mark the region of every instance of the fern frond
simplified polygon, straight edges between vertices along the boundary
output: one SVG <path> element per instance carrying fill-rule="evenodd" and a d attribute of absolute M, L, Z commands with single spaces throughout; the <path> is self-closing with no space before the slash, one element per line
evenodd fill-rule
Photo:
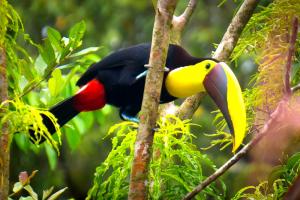
<path fill-rule="evenodd" d="M 27 134 L 31 141 L 32 141 L 36 144 L 38 144 L 43 140 L 50 144 L 59 154 L 59 150 L 58 146 L 61 145 L 61 132 L 57 120 L 53 114 L 45 110 L 38 109 L 32 106 L 26 104 L 19 99 L 17 97 L 15 100 L 11 100 L 5 101 L 0 104 L 0 108 L 3 112 L 0 113 L 0 119 L 1 117 L 0 125 L 7 123 L 11 133 L 17 133 L 15 134 L 23 133 Z M 47 128 L 43 123 L 43 115 L 48 117 L 54 125 L 58 136 L 58 140 L 54 139 L 52 135 L 49 132 Z M 29 134 L 30 131 L 33 131 L 33 135 Z"/>
<path fill-rule="evenodd" d="M 168 115 L 159 120 L 158 125 L 158 130 L 155 134 L 153 144 L 152 159 L 150 164 L 149 181 L 149 199 L 177 199 L 183 196 L 196 185 L 205 178 L 204 171 L 211 170 L 215 170 L 216 168 L 212 161 L 204 154 L 203 155 L 191 141 L 196 136 L 190 132 L 190 127 L 194 126 L 190 120 L 182 120 L 172 115 Z M 123 123 L 115 125 L 110 129 L 109 134 L 115 134 L 112 140 L 112 150 L 104 162 L 96 170 L 93 187 L 89 191 L 88 199 L 123 199 L 127 198 L 127 193 L 129 185 L 129 175 L 133 159 L 135 138 L 137 133 L 137 124 L 129 122 L 123 122 Z M 224 193 L 224 183 L 222 189 L 218 188 L 215 184 L 211 184 L 204 192 L 199 195 L 196 199 L 206 199 L 209 195 L 216 199 L 221 199 L 218 194 Z"/>

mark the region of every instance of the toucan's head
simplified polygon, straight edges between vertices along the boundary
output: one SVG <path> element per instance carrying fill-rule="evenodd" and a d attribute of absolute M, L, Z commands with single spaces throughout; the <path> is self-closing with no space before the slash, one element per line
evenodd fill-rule
<path fill-rule="evenodd" d="M 177 68 L 177 69 L 170 71 L 166 79 L 166 87 L 168 92 L 173 96 L 179 98 L 187 97 L 195 94 L 199 92 L 206 91 L 214 101 L 222 112 L 230 130 L 234 137 L 233 146 L 233 151 L 236 151 L 241 144 L 245 136 L 246 124 L 246 114 L 245 107 L 240 86 L 235 76 L 229 67 L 225 63 L 221 62 L 218 63 L 212 60 L 205 60 L 194 65 Z"/>

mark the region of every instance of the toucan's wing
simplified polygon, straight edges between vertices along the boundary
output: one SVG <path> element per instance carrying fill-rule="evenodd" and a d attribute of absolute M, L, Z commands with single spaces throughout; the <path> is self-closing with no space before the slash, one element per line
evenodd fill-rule
<path fill-rule="evenodd" d="M 144 67 L 144 62 L 139 62 L 132 60 L 127 62 L 126 64 L 120 73 L 118 83 L 123 86 L 127 87 L 128 86 L 130 87 L 137 83 L 141 81 L 143 82 L 144 81 L 148 71 L 148 69 Z"/>
<path fill-rule="evenodd" d="M 99 62 L 90 66 L 88 70 L 84 73 L 80 79 L 78 80 L 77 85 L 80 86 L 84 85 L 91 80 L 98 76 L 98 74 L 103 72 L 104 71 L 110 71 L 108 70 L 116 71 L 120 72 L 121 71 L 125 68 L 132 65 L 141 69 L 143 69 L 145 64 L 149 61 L 150 44 L 141 44 L 139 45 L 133 46 L 128 48 L 119 50 L 109 55 Z M 133 72 L 137 72 L 136 76 L 140 73 L 139 70 Z"/>
<path fill-rule="evenodd" d="M 126 66 L 127 65 L 123 62 L 110 64 L 108 65 L 103 65 L 103 64 L 101 61 L 90 66 L 87 71 L 83 74 L 77 82 L 76 85 L 78 86 L 82 86 L 84 85 L 93 79 L 97 77 L 98 73 L 102 73 L 100 72 L 108 69 L 121 68 Z"/>

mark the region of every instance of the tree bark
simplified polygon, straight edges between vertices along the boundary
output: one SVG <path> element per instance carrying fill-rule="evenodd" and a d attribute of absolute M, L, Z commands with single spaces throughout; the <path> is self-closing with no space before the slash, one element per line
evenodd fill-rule
<path fill-rule="evenodd" d="M 223 37 L 213 57 L 214 58 L 220 61 L 227 61 L 230 57 L 244 28 L 248 22 L 254 11 L 259 1 L 260 0 L 245 0 L 239 9 L 237 13 L 228 27 L 226 32 Z M 182 104 L 176 114 L 185 118 L 184 119 L 192 117 L 194 113 L 197 109 L 203 97 L 205 96 L 203 92 L 193 96 L 186 99 Z"/>
<path fill-rule="evenodd" d="M 10 140 L 7 123 L 5 123 L 0 125 L 0 161 L 0 200 L 8 199 L 9 189 L 9 174 L 10 150 L 9 146 Z M 7 17 L 7 0 L 0 0 L 0 6 L 1 4 L 0 11 L 1 24 L 0 31 L 0 103 L 8 99 L 8 92 L 7 71 L 6 57 L 5 44 L 5 38 L 7 27 L 8 20 Z M 1 109 L 0 112 L 4 112 Z"/>
<path fill-rule="evenodd" d="M 10 154 L 10 150 L 9 146 L 10 140 L 7 124 L 8 123 L 4 123 L 1 128 L 0 141 L 0 199 L 8 199 L 9 185 L 9 170 Z M 2 102 L 8 99 L 8 93 L 7 88 L 8 88 L 6 72 L 6 55 L 4 47 L 0 47 L 0 99 L 1 97 L 0 102 Z M 0 112 L 2 112 L 1 109 Z"/>
<path fill-rule="evenodd" d="M 171 32 L 170 39 L 170 43 L 180 45 L 181 43 L 182 33 L 186 25 L 189 21 L 197 5 L 197 0 L 190 0 L 185 10 L 180 16 L 175 16 L 174 14 L 172 21 Z"/>
<path fill-rule="evenodd" d="M 131 200 L 140 200 L 147 199 L 148 194 L 147 193 L 148 167 L 150 160 L 155 126 L 158 113 L 158 108 L 162 84 L 164 70 L 168 48 L 170 27 L 172 18 L 177 2 L 177 0 L 159 0 L 157 6 L 153 31 L 150 57 L 149 62 L 149 70 L 146 79 L 142 106 L 140 118 L 140 122 L 135 145 L 135 150 L 134 159 L 131 171 L 130 184 L 130 188 L 128 198 Z"/>

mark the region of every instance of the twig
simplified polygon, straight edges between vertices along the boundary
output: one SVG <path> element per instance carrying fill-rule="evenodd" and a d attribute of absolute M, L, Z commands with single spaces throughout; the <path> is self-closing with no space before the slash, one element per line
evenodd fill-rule
<path fill-rule="evenodd" d="M 295 48 L 297 36 L 298 30 L 298 18 L 296 17 L 293 18 L 292 27 L 292 32 L 290 36 L 290 40 L 289 43 L 290 43 L 288 51 L 286 66 L 285 83 L 285 92 L 288 97 L 290 97 L 292 93 L 292 90 L 290 84 L 290 76 L 292 64 L 294 53 L 295 55 Z"/>
<path fill-rule="evenodd" d="M 297 85 L 291 88 L 292 92 L 293 93 L 294 93 L 300 89 L 300 84 Z"/>
<path fill-rule="evenodd" d="M 188 22 L 191 16 L 195 9 L 197 4 L 197 0 L 190 0 L 187 7 L 186 8 L 183 14 L 179 16 L 181 17 L 179 18 L 183 18 L 184 21 L 185 19 L 185 23 L 184 25 Z"/>
<path fill-rule="evenodd" d="M 244 28 L 248 22 L 252 15 L 256 7 L 259 2 L 259 0 L 245 0 L 244 2 L 239 9 L 232 21 L 228 27 L 226 32 L 223 37 L 221 42 L 218 46 L 214 54 L 213 58 L 218 59 L 216 60 L 224 61 L 228 60 L 237 43 L 238 40 Z"/>
<path fill-rule="evenodd" d="M 259 1 L 260 0 L 245 0 L 230 24 L 219 45 L 213 57 L 214 58 L 221 61 L 225 61 L 228 60 L 233 50 L 236 45 L 239 38 L 243 30 L 253 13 Z M 190 119 L 198 107 L 199 104 L 204 95 L 202 94 L 198 94 L 191 97 L 187 98 L 181 106 L 180 110 L 180 114 L 178 111 L 179 116 L 184 116 Z"/>
<path fill-rule="evenodd" d="M 253 146 L 254 146 L 265 136 L 269 133 L 273 131 L 278 123 L 278 122 L 282 120 L 284 114 L 284 110 L 285 110 L 287 105 L 287 101 L 286 100 L 282 100 L 279 104 L 275 110 L 271 115 L 270 118 L 258 134 L 246 145 L 237 153 L 229 160 L 219 168 L 211 175 L 207 178 L 200 184 L 196 187 L 195 187 L 193 191 L 187 194 L 183 199 L 183 200 L 187 200 L 191 199 L 200 192 L 213 182 L 222 175 L 231 167 L 236 163 L 245 155 L 251 150 Z"/>
<path fill-rule="evenodd" d="M 163 70 L 165 65 L 169 41 L 169 35 L 172 17 L 178 0 L 159 0 L 157 6 L 153 31 L 151 50 L 149 62 L 150 67 L 146 77 L 146 80 L 142 105 L 139 128 L 136 140 L 134 158 L 131 171 L 129 192 L 128 199 L 133 200 L 138 199 L 140 200 L 147 199 L 147 190 L 148 168 L 150 160 L 153 140 L 153 132 L 158 114 L 158 109 L 163 77 Z"/>
<path fill-rule="evenodd" d="M 180 44 L 181 42 L 181 37 L 183 30 L 190 19 L 197 5 L 197 0 L 190 0 L 185 10 L 180 16 L 175 16 L 174 14 L 172 21 L 171 34 L 170 39 L 170 43 L 176 44 Z"/>

